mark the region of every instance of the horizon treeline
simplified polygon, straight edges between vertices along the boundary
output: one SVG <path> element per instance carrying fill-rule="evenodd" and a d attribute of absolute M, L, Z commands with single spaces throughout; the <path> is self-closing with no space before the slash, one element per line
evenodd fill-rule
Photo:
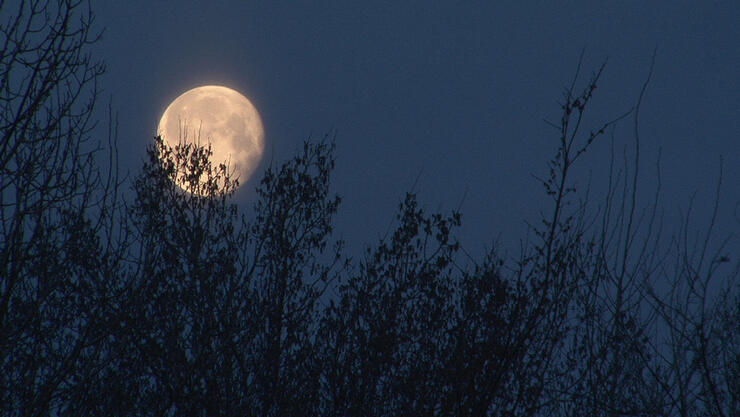
<path fill-rule="evenodd" d="M 104 67 L 87 50 L 97 39 L 87 1 L 29 1 L 14 8 L 0 4 L 0 278 L 0 413 L 5 416 L 719 416 L 740 416 L 740 300 L 737 256 L 725 253 L 733 233 L 714 238 L 715 216 L 698 238 L 688 233 L 686 224 L 662 225 L 657 188 L 654 201 L 640 202 L 637 188 L 639 156 L 639 112 L 649 75 L 631 112 L 612 119 L 587 114 L 604 65 L 584 79 L 579 68 L 561 98 L 560 120 L 553 123 L 553 158 L 543 164 L 541 186 L 550 210 L 532 221 L 531 232 L 516 257 L 504 256 L 492 248 L 480 259 L 469 259 L 456 237 L 462 213 L 430 213 L 412 192 L 400 202 L 392 232 L 358 256 L 349 257 L 333 234 L 333 218 L 342 206 L 330 189 L 335 147 L 330 138 L 305 143 L 292 159 L 268 166 L 256 190 L 254 207 L 244 212 L 229 200 L 238 185 L 225 166 L 210 164 L 210 149 L 186 145 L 171 148 L 155 137 L 141 170 L 129 181 L 118 178 L 115 123 L 109 118 L 107 137 L 98 138 L 96 103 Z M 594 143 L 608 139 L 616 124 L 633 125 L 632 159 L 604 164 L 606 187 L 602 202 L 575 188 L 572 173 Z M 200 192 L 184 192 L 171 179 L 177 176 Z"/>

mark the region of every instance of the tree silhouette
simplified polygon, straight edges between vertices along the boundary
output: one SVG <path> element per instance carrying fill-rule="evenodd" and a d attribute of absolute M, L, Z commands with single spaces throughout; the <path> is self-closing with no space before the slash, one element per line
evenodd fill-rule
<path fill-rule="evenodd" d="M 446 219 L 438 215 L 427 217 L 419 207 L 413 195 L 407 195 L 398 215 L 399 225 L 390 240 L 381 242 L 377 248 L 368 251 L 357 272 L 340 285 L 338 301 L 331 300 L 330 306 L 322 320 L 318 338 L 322 347 L 322 413 L 328 415 L 390 415 L 432 411 L 441 386 L 438 373 L 445 353 L 443 343 L 452 315 L 452 299 L 451 262 L 458 245 L 451 240 L 450 228 L 460 223 L 458 214 Z"/>
<path fill-rule="evenodd" d="M 640 203 L 640 107 L 651 78 L 647 78 L 632 110 L 605 122 L 593 122 L 590 109 L 604 66 L 583 82 L 579 70 L 564 94 L 555 131 L 555 153 L 541 182 L 550 207 L 532 227 L 517 257 L 504 256 L 494 247 L 481 259 L 464 258 L 456 232 L 462 221 L 461 213 L 427 213 L 415 194 L 407 194 L 399 206 L 394 229 L 355 260 L 344 255 L 342 242 L 333 237 L 333 220 L 341 200 L 330 191 L 335 149 L 331 138 L 305 143 L 293 159 L 269 166 L 256 190 L 253 211 L 244 213 L 230 199 L 237 186 L 225 165 L 212 165 L 210 148 L 183 144 L 172 148 L 156 136 L 139 173 L 130 184 L 133 198 L 120 198 L 115 163 L 115 135 L 109 133 L 109 161 L 101 161 L 101 145 L 93 141 L 97 80 L 103 69 L 85 51 L 94 39 L 87 3 L 23 1 L 2 24 L 0 183 L 0 409 L 4 415 L 369 416 L 406 415 L 451 416 L 736 416 L 740 411 L 740 297 L 737 286 L 738 264 L 726 254 L 729 239 L 711 250 L 717 209 L 700 240 L 689 239 L 689 215 L 678 229 L 665 231 L 661 221 L 659 168 L 654 200 Z M 610 133 L 615 144 L 614 125 L 633 124 L 630 158 L 618 162 L 613 151 L 601 198 L 578 189 L 577 167 Z"/>
<path fill-rule="evenodd" d="M 236 206 L 227 200 L 237 184 L 230 180 L 226 165 L 215 167 L 210 163 L 211 149 L 183 144 L 170 149 L 159 136 L 149 151 L 149 158 L 134 185 L 137 194 L 130 217 L 138 249 L 132 256 L 134 267 L 126 277 L 127 294 L 119 306 L 116 353 L 109 379 L 99 389 L 98 397 L 109 399 L 102 409 L 106 414 L 169 415 L 298 415 L 317 406 L 319 366 L 312 327 L 316 320 L 319 299 L 334 276 L 333 270 L 340 260 L 341 245 L 328 246 L 332 218 L 339 201 L 329 196 L 329 173 L 333 165 L 328 143 L 306 144 L 300 155 L 279 167 L 269 167 L 257 191 L 254 220 L 238 219 Z M 198 193 L 185 192 L 172 180 L 174 176 L 184 175 L 186 188 Z"/>
<path fill-rule="evenodd" d="M 105 362 L 109 331 L 104 312 L 105 305 L 115 294 L 115 282 L 126 237 L 120 227 L 116 169 L 102 170 L 96 162 L 100 142 L 92 139 L 98 79 L 104 68 L 86 52 L 87 45 L 96 40 L 89 8 L 79 2 L 26 1 L 14 4 L 0 3 L 0 138 L 0 409 L 3 415 L 54 415 L 62 413 L 85 396 L 78 388 L 96 379 L 95 370 Z"/>

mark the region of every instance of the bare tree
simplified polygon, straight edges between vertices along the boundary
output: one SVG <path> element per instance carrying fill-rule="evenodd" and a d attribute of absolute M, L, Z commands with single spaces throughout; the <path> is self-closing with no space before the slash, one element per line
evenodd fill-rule
<path fill-rule="evenodd" d="M 659 376 L 671 414 L 683 416 L 706 416 L 719 417 L 736 415 L 740 410 L 738 403 L 738 389 L 740 382 L 737 371 L 739 354 L 737 316 L 739 304 L 737 280 L 740 275 L 740 263 L 736 261 L 733 267 L 728 251 L 737 235 L 728 234 L 719 243 L 713 242 L 720 198 L 721 168 L 711 219 L 699 234 L 690 233 L 691 218 L 690 211 L 685 215 L 685 221 L 673 235 L 663 261 L 656 272 L 664 285 L 646 285 L 645 297 L 654 312 L 659 327 L 662 331 L 654 342 L 657 361 L 650 369 Z"/>
<path fill-rule="evenodd" d="M 0 365 L 0 408 L 4 415 L 62 415 L 76 399 L 85 398 L 76 388 L 97 378 L 96 372 L 105 361 L 102 347 L 107 341 L 105 302 L 112 294 L 119 257 L 120 239 L 126 239 L 115 220 L 118 215 L 116 169 L 100 170 L 95 158 L 104 157 L 100 140 L 93 139 L 98 79 L 105 67 L 92 59 L 86 49 L 97 39 L 89 6 L 83 1 L 25 1 L 0 3 Z M 109 162 L 115 163 L 114 148 L 108 147 Z M 107 140 L 113 138 L 109 130 Z"/>
<path fill-rule="evenodd" d="M 211 149 L 191 145 L 167 146 L 159 136 L 149 150 L 149 158 L 134 185 L 137 196 L 129 214 L 135 242 L 134 267 L 126 276 L 126 296 L 120 301 L 114 334 L 118 345 L 111 347 L 114 359 L 108 381 L 95 389 L 104 414 L 169 415 L 299 415 L 317 407 L 319 365 L 315 351 L 315 325 L 320 308 L 319 302 L 341 259 L 341 244 L 330 245 L 331 220 L 339 201 L 329 195 L 329 175 L 334 164 L 329 143 L 306 144 L 300 155 L 276 168 L 269 167 L 258 189 L 254 221 L 238 215 L 236 205 L 227 200 L 238 185 L 230 179 L 227 167 L 210 164 Z"/>
<path fill-rule="evenodd" d="M 450 237 L 451 229 L 459 224 L 459 216 L 443 217 L 439 215 L 427 216 L 417 203 L 414 195 L 408 195 L 400 207 L 398 226 L 389 239 L 380 242 L 376 248 L 369 249 L 357 269 L 339 284 L 337 300 L 332 301 L 322 320 L 318 339 L 321 343 L 322 373 L 322 391 L 321 414 L 353 416 L 368 415 L 431 415 L 443 387 L 445 333 L 449 331 L 453 312 L 452 258 L 458 246 Z"/>
<path fill-rule="evenodd" d="M 552 123 L 558 134 L 557 150 L 549 165 L 549 175 L 540 181 L 554 206 L 533 230 L 534 239 L 525 241 L 521 257 L 512 263 L 492 252 L 470 270 L 457 266 L 458 245 L 451 234 L 460 217 L 426 216 L 412 194 L 401 204 L 396 232 L 369 251 L 354 273 L 341 280 L 336 298 L 323 320 L 319 339 L 323 342 L 322 415 L 351 415 L 626 416 L 728 416 L 737 411 L 738 386 L 737 373 L 737 301 L 728 295 L 717 304 L 710 299 L 711 282 L 729 258 L 722 254 L 727 241 L 710 257 L 709 245 L 714 217 L 698 245 L 689 245 L 685 225 L 666 240 L 660 217 L 660 171 L 653 198 L 646 204 L 640 203 L 640 107 L 651 76 L 644 83 L 634 108 L 586 132 L 587 112 L 605 66 L 601 66 L 577 93 L 578 73 L 564 95 L 560 123 Z M 591 201 L 589 190 L 578 192 L 573 169 L 595 143 L 610 132 L 615 145 L 614 126 L 632 117 L 633 145 L 623 168 L 617 168 L 612 150 L 603 202 Z M 736 267 L 723 278 L 731 284 L 738 274 Z M 665 295 L 654 289 L 659 287 L 673 289 Z"/>
<path fill-rule="evenodd" d="M 552 386 L 550 415 L 635 416 L 727 416 L 737 409 L 732 400 L 738 382 L 733 379 L 733 350 L 731 341 L 738 335 L 729 322 L 733 309 L 730 297 L 716 304 L 711 298 L 711 288 L 719 288 L 723 280 L 717 276 L 724 272 L 724 283 L 733 283 L 737 276 L 738 268 L 722 268 L 730 259 L 724 252 L 733 238 L 732 233 L 710 250 L 720 193 L 718 185 L 714 211 L 701 239 L 689 243 L 687 230 L 691 215 L 687 212 L 684 225 L 668 230 L 662 222 L 660 202 L 660 163 L 656 164 L 656 181 L 653 198 L 646 203 L 639 202 L 641 182 L 640 109 L 653 72 L 652 66 L 630 115 L 633 123 L 631 152 L 626 152 L 621 170 L 614 158 L 615 137 L 612 133 L 612 151 L 604 199 L 594 212 L 587 193 L 581 196 L 576 217 L 581 238 L 576 256 L 565 261 L 584 276 L 577 287 L 572 304 L 575 313 L 568 318 L 568 346 L 558 358 L 564 371 Z M 585 103 L 580 99 L 567 99 L 563 114 L 582 114 L 583 108 L 568 108 L 569 103 Z M 566 91 L 566 98 L 571 96 L 572 88 Z M 592 133 L 585 142 L 590 145 Z"/>
<path fill-rule="evenodd" d="M 740 301 L 737 266 L 726 253 L 729 239 L 712 246 L 717 206 L 700 239 L 689 238 L 689 220 L 668 234 L 661 223 L 659 170 L 654 200 L 640 203 L 640 107 L 650 79 L 643 86 L 633 109 L 586 132 L 587 114 L 605 67 L 601 66 L 579 89 L 580 67 L 564 94 L 556 129 L 556 151 L 541 182 L 551 205 L 515 260 L 500 256 L 495 249 L 463 266 L 455 231 L 461 222 L 461 213 L 428 214 L 412 193 L 401 202 L 395 230 L 353 262 L 344 258 L 341 241 L 333 240 L 333 218 L 341 202 L 330 188 L 334 159 L 332 141 L 307 142 L 292 160 L 268 167 L 257 188 L 253 215 L 242 214 L 229 199 L 236 187 L 226 166 L 210 163 L 211 149 L 184 144 L 172 148 L 156 137 L 143 168 L 133 183 L 134 198 L 129 204 L 119 198 L 113 123 L 109 123 L 107 151 L 94 137 L 98 78 L 105 68 L 89 56 L 86 47 L 97 39 L 88 2 L 63 0 L 0 3 L 0 380 L 0 409 L 4 415 L 382 416 L 389 415 L 478 416 L 736 416 L 740 411 Z M 604 198 L 596 205 L 587 191 L 578 190 L 574 169 L 609 132 L 615 145 L 614 125 L 633 121 L 631 151 L 620 169 L 612 152 Z M 711 289 L 720 285 L 726 290 L 716 295 Z"/>

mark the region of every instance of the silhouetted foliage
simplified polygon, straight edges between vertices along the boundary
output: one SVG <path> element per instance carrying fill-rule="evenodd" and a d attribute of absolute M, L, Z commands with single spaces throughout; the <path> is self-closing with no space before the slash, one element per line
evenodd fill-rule
<path fill-rule="evenodd" d="M 357 272 L 341 283 L 336 303 L 333 299 L 322 322 L 318 337 L 322 345 L 322 413 L 329 415 L 390 415 L 432 411 L 441 388 L 439 374 L 445 353 L 443 349 L 453 312 L 451 263 L 458 244 L 451 242 L 450 229 L 459 224 L 459 214 L 446 219 L 438 215 L 429 217 L 419 208 L 414 195 L 407 195 L 398 217 L 399 225 L 389 240 L 380 242 L 376 249 L 369 249 Z"/>
<path fill-rule="evenodd" d="M 110 334 L 105 306 L 115 295 L 115 283 L 125 246 L 125 232 L 120 229 L 117 183 L 114 165 L 107 171 L 99 168 L 95 158 L 99 156 L 100 142 L 92 140 L 93 116 L 97 95 L 97 80 L 104 68 L 86 52 L 87 45 L 96 39 L 89 10 L 82 2 L 25 1 L 0 4 L 0 211 L 0 412 L 5 416 L 38 415 L 60 415 L 73 408 L 75 403 L 88 399 L 82 388 L 97 380 L 96 370 L 105 364 Z"/>
<path fill-rule="evenodd" d="M 554 155 L 541 182 L 550 207 L 530 230 L 516 259 L 491 248 L 481 260 L 465 258 L 456 234 L 462 214 L 428 213 L 413 193 L 405 195 L 392 230 L 355 260 L 344 256 L 342 241 L 334 239 L 333 219 L 341 200 L 330 191 L 335 145 L 328 139 L 305 143 L 293 159 L 268 167 L 255 191 L 253 211 L 244 214 L 230 199 L 238 186 L 225 165 L 212 165 L 210 148 L 183 144 L 171 148 L 158 136 L 151 144 L 141 170 L 131 184 L 132 198 L 120 198 L 115 163 L 115 136 L 109 133 L 111 170 L 101 170 L 97 143 L 91 141 L 97 80 L 103 69 L 86 54 L 86 45 L 95 40 L 86 4 L 61 0 L 57 2 L 23 2 L 6 17 L 7 5 L 2 3 L 0 187 L 0 409 L 3 415 L 320 416 L 739 416 L 740 412 L 740 299 L 737 284 L 738 264 L 725 253 L 727 240 L 712 252 L 714 216 L 699 240 L 689 239 L 688 221 L 666 234 L 661 223 L 659 168 L 654 201 L 639 202 L 640 108 L 649 76 L 632 110 L 585 131 L 603 65 L 583 84 L 578 74 L 565 90 L 556 129 Z M 634 143 L 620 171 L 613 152 L 602 202 L 579 189 L 573 171 L 592 147 L 631 119 Z"/>
<path fill-rule="evenodd" d="M 146 415 L 298 415 L 317 406 L 319 366 L 313 334 L 319 299 L 334 276 L 334 270 L 340 260 L 341 244 L 330 245 L 331 220 L 339 201 L 329 197 L 330 147 L 327 143 L 306 144 L 301 155 L 277 168 L 268 168 L 256 193 L 261 197 L 255 205 L 255 221 L 237 217 L 237 207 L 227 201 L 234 189 L 225 166 L 214 167 L 209 161 L 210 149 L 183 144 L 172 149 L 157 137 L 134 187 L 137 194 L 129 216 L 136 239 L 133 267 L 127 277 L 127 295 L 120 307 L 114 372 L 98 394 L 109 400 L 104 413 Z M 172 181 L 173 173 L 187 172 L 187 178 L 185 191 Z"/>

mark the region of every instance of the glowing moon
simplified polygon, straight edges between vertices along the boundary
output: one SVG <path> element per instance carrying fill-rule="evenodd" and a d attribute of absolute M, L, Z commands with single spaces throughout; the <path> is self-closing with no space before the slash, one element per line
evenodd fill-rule
<path fill-rule="evenodd" d="M 174 148 L 177 144 L 188 143 L 204 146 L 210 144 L 212 148 L 211 162 L 215 168 L 221 163 L 226 164 L 233 178 L 238 178 L 240 183 L 244 184 L 259 164 L 264 150 L 264 133 L 262 121 L 254 105 L 244 96 L 238 92 L 227 87 L 210 85 L 194 88 L 177 97 L 166 109 L 159 123 L 158 131 L 167 145 Z M 181 188 L 186 189 L 183 184 L 177 183 Z"/>

